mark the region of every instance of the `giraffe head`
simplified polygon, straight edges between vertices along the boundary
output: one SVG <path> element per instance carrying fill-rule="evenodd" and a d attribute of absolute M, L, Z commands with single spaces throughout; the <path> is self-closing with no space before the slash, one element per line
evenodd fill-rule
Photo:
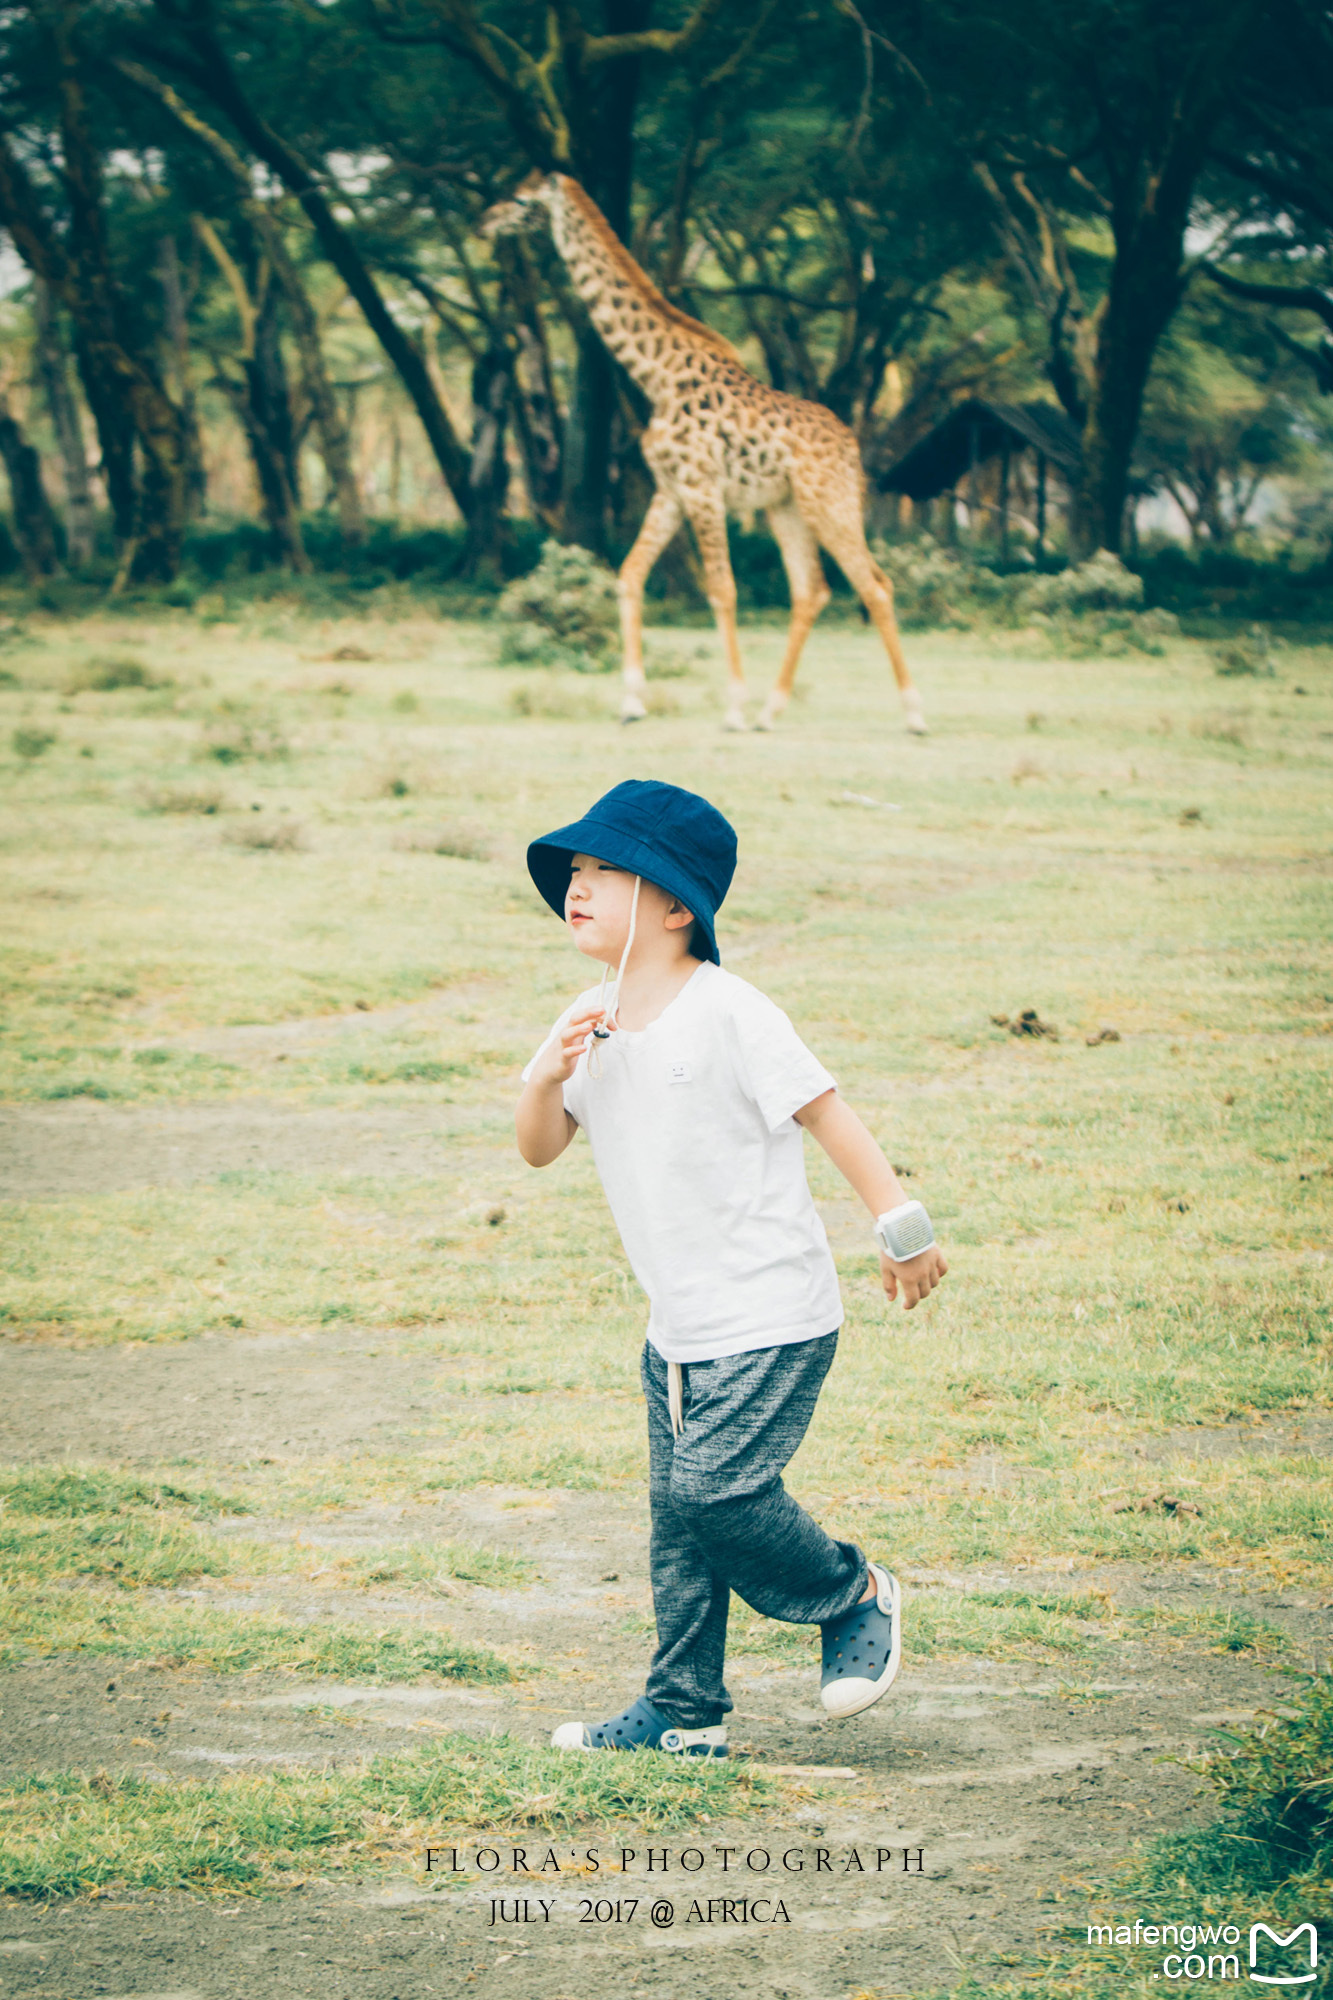
<path fill-rule="evenodd" d="M 501 235 L 517 233 L 531 228 L 540 222 L 544 211 L 548 213 L 559 198 L 561 176 L 533 170 L 518 186 L 508 200 L 494 204 L 485 211 L 478 226 L 479 233 L 486 241 Z"/>

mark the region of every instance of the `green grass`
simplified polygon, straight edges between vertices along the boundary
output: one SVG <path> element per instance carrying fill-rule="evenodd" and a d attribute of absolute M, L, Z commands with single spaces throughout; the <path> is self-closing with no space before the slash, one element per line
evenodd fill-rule
<path fill-rule="evenodd" d="M 1049 1928 L 1064 1932 L 1056 1950 L 1047 1945 L 1040 1964 L 1015 1981 L 988 1982 L 984 1990 L 1002 1996 L 1035 1995 L 1037 2000 L 1108 2000 L 1121 1994 L 1144 2000 L 1162 1990 L 1163 1945 L 1088 1938 L 1088 1925 L 1132 1926 L 1137 1917 L 1143 1925 L 1207 1926 L 1235 1926 L 1240 1946 L 1212 1942 L 1196 1946 L 1204 1959 L 1238 1949 L 1241 1980 L 1247 1978 L 1249 1925 L 1263 1921 L 1283 1934 L 1299 1924 L 1315 1922 L 1323 1942 L 1333 1915 L 1333 1678 L 1320 1674 L 1309 1677 L 1253 1728 L 1227 1735 L 1191 1765 L 1213 1794 L 1205 1820 L 1188 1830 L 1152 1839 L 1112 1876 L 1087 1885 L 1093 1904 L 1073 1922 Z M 1290 1953 L 1260 1959 L 1262 1969 L 1284 1973 L 1308 1968 L 1308 1957 Z M 1333 1971 L 1322 1948 L 1316 1981 L 1300 1990 L 1319 1996 L 1333 1991 Z M 958 2000 L 981 1989 L 970 1979 L 914 2000 Z"/>
<path fill-rule="evenodd" d="M 113 1474 L 97 1467 L 52 1471 L 32 1467 L 0 1474 L 0 1575 L 12 1582 L 45 1582 L 84 1575 L 112 1579 L 125 1586 L 170 1586 L 196 1577 L 279 1572 L 332 1572 L 341 1585 L 438 1587 L 443 1579 L 494 1587 L 520 1585 L 534 1580 L 535 1564 L 516 1552 L 431 1537 L 407 1546 L 385 1545 L 344 1554 L 305 1542 L 298 1533 L 293 1540 L 224 1539 L 202 1532 L 197 1522 L 218 1517 L 240 1518 L 258 1511 L 254 1500 Z"/>
<path fill-rule="evenodd" d="M 279 1671 L 298 1675 L 402 1682 L 429 1676 L 476 1684 L 496 1684 L 513 1679 L 517 1670 L 487 1647 L 456 1641 L 450 1633 L 427 1628 L 356 1626 L 335 1622 L 300 1623 L 280 1616 L 175 1604 L 124 1593 L 57 1590 L 21 1583 L 0 1584 L 0 1667 L 63 1653 L 153 1660 L 172 1667 L 188 1666 L 221 1674 Z"/>
<path fill-rule="evenodd" d="M 359 1770 L 232 1777 L 218 1782 L 168 1784 L 136 1778 L 62 1773 L 32 1777 L 0 1795 L 0 1893 L 45 1898 L 113 1887 L 256 1891 L 336 1872 L 419 1864 L 426 1844 L 446 1844 L 475 1828 L 492 1841 L 629 1824 L 646 1832 L 665 1832 L 762 1808 L 776 1795 L 772 1783 L 738 1765 L 657 1756 L 569 1758 L 492 1735 L 481 1741 L 455 1734 L 439 1737 L 428 1750 L 377 1758 Z"/>
<path fill-rule="evenodd" d="M 306 1626 L 274 1615 L 243 1613 L 171 1600 L 169 1594 L 204 1577 L 225 1578 L 242 1590 L 267 1577 L 301 1574 L 326 1580 L 335 1591 L 391 1586 L 399 1593 L 438 1595 L 459 1581 L 496 1588 L 531 1582 L 535 1565 L 518 1554 L 446 1540 L 341 1553 L 293 1540 L 268 1541 L 207 1533 L 198 1520 L 252 1513 L 254 1504 L 243 1498 L 84 1468 L 56 1471 L 29 1468 L 0 1476 L 0 1664 L 66 1651 L 194 1663 L 224 1673 L 277 1669 L 303 1674 L 410 1679 L 426 1674 L 482 1683 L 509 1679 L 513 1669 L 487 1648 L 458 1643 L 446 1632 L 406 1628 L 363 1629 L 331 1621 Z"/>
<path fill-rule="evenodd" d="M 335 1558 L 335 1571 L 340 1581 L 355 1584 L 435 1587 L 441 1577 L 492 1588 L 520 1587 L 534 1581 L 537 1567 L 531 1560 L 516 1553 L 468 1544 L 432 1541 L 407 1548 L 385 1548 L 368 1553 Z"/>
<path fill-rule="evenodd" d="M 12 1514 L 40 1518 L 56 1518 L 97 1514 L 114 1515 L 168 1509 L 188 1510 L 192 1517 L 225 1515 L 242 1516 L 255 1511 L 249 1501 L 236 1495 L 117 1474 L 100 1467 L 63 1468 L 58 1471 L 27 1467 L 0 1473 L 0 1506 Z"/>
<path fill-rule="evenodd" d="M 1244 1653 L 1265 1660 L 1289 1650 L 1287 1635 L 1269 1622 L 1242 1611 L 1178 1611 L 1168 1607 L 1120 1607 L 1103 1591 L 1036 1593 L 1012 1589 L 945 1590 L 913 1586 L 904 1620 L 904 1644 L 912 1660 L 973 1656 L 1017 1659 L 1086 1652 L 1114 1638 L 1149 1635 L 1217 1652 Z M 787 1664 L 807 1664 L 818 1649 L 818 1630 L 766 1620 L 733 1598 L 728 1644 L 729 1658 L 746 1656 Z M 632 1613 L 621 1625 L 625 1633 L 646 1636 L 654 1629 L 650 1616 Z"/>
<path fill-rule="evenodd" d="M 1302 1906 L 1304 1916 L 1315 1914 L 1313 1904 L 1333 1915 L 1333 1674 L 1311 1675 L 1251 1729 L 1229 1734 L 1193 1765 L 1215 1794 L 1217 1816 L 1201 1829 L 1165 1838 L 1152 1845 L 1138 1873 L 1145 1887 L 1159 1895 L 1173 1893 L 1183 1881 L 1212 1897 L 1238 1893 L 1253 1903 L 1266 1896 L 1285 1912 Z"/>
<path fill-rule="evenodd" d="M 208 1497 L 209 1468 L 160 1468 L 194 1497 L 5 1517 L 32 1631 L 96 1634 L 109 1602 L 130 1646 L 155 1647 L 151 1592 L 222 1562 L 268 1576 L 312 1559 L 217 1522 L 243 1503 L 266 1521 L 476 1487 L 637 1489 L 645 1473 L 636 1359 L 645 1316 L 582 1145 L 543 1175 L 517 1161 L 510 1124 L 519 1066 L 585 973 L 525 877 L 524 844 L 621 778 L 652 773 L 709 793 L 739 826 L 742 862 L 720 923 L 723 958 L 786 1007 L 936 1215 L 952 1273 L 911 1319 L 884 1311 L 861 1217 L 822 1155 L 809 1153 L 811 1181 L 828 1214 L 849 1314 L 836 1367 L 792 1479 L 825 1519 L 910 1568 L 1069 1564 L 1116 1562 L 1225 1564 L 1277 1583 L 1326 1579 L 1333 1503 L 1327 1460 L 1246 1448 L 1252 1424 L 1329 1407 L 1333 1319 L 1329 1280 L 1333 651 L 1289 647 L 1275 681 L 1220 680 L 1203 646 L 1097 664 L 1030 657 L 1015 639 L 926 634 L 909 645 L 935 733 L 922 744 L 902 736 L 874 636 L 843 626 L 816 634 L 789 719 L 770 737 L 721 734 L 717 648 L 706 632 L 651 634 L 673 707 L 631 733 L 613 725 L 614 685 L 499 667 L 488 627 L 414 617 L 319 622 L 293 601 L 240 607 L 232 624 L 159 608 L 144 617 L 30 618 L 0 694 L 0 887 L 6 895 L 0 1092 L 49 1129 L 115 1133 L 118 1118 L 264 1101 L 296 1127 L 307 1110 L 431 1121 L 414 1173 L 218 1170 L 192 1185 L 12 1201 L 0 1216 L 0 1325 L 16 1338 L 110 1343 L 295 1330 L 418 1358 L 432 1391 L 375 1450 L 228 1473 L 237 1501 Z M 1100 1626 L 1034 1592 L 1032 1602 L 928 1592 L 919 1637 L 938 1650 L 1073 1650 Z M 342 1582 L 429 1591 L 433 1572 L 473 1582 L 521 1583 L 512 1558 L 407 1543 L 331 1561 Z M 757 688 L 772 677 L 782 633 L 765 625 L 746 634 Z M 1061 1038 L 1017 1039 L 992 1019 L 1031 1006 Z M 1226 1645 L 1226 1633 L 1157 1622 L 1161 1639 Z M 13 750 L 14 730 L 49 736 L 39 755 Z M 242 845 L 249 827 L 301 844 Z"/>

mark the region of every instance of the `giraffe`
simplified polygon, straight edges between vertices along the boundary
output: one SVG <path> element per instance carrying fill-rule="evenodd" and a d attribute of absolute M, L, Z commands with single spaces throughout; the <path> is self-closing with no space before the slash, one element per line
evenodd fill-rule
<path fill-rule="evenodd" d="M 893 608 L 893 586 L 867 550 L 863 521 L 864 479 L 857 441 L 849 428 L 823 406 L 773 390 L 748 372 L 725 337 L 671 305 L 637 264 L 580 183 L 564 173 L 534 173 L 482 219 L 486 237 L 526 228 L 544 210 L 562 259 L 600 337 L 645 393 L 654 413 L 639 442 L 656 491 L 618 580 L 624 679 L 621 720 L 632 722 L 646 715 L 641 612 L 647 577 L 685 519 L 693 529 L 729 674 L 725 727 L 747 729 L 745 682 L 737 631 L 736 592 L 726 537 L 726 514 L 764 511 L 786 567 L 792 616 L 779 675 L 757 718 L 757 727 L 771 730 L 790 698 L 804 642 L 830 595 L 820 556 L 821 546 L 835 558 L 872 618 L 890 658 L 909 732 L 926 733 L 922 704 L 904 657 Z"/>

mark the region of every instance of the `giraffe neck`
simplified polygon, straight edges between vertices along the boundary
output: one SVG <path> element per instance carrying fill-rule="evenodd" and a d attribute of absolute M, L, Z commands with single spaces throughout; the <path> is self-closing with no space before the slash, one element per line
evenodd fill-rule
<path fill-rule="evenodd" d="M 601 338 L 654 405 L 669 393 L 672 377 L 695 368 L 702 359 L 735 361 L 734 349 L 719 334 L 670 305 L 622 245 L 593 202 L 576 183 L 562 179 L 550 210 L 555 244 Z"/>

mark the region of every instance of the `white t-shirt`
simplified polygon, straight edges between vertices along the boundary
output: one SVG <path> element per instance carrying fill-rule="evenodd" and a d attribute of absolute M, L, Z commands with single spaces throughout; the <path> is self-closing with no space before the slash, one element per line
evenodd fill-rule
<path fill-rule="evenodd" d="M 749 983 L 706 961 L 656 1020 L 640 1032 L 618 1029 L 600 1046 L 601 1076 L 589 1078 L 586 1053 L 563 1089 L 565 1107 L 588 1135 L 600 1177 L 633 1270 L 651 1303 L 648 1337 L 664 1359 L 685 1364 L 828 1335 L 844 1318 L 834 1262 L 806 1181 L 802 1132 L 792 1114 L 836 1085 L 776 1005 Z M 597 1001 L 591 988 L 567 1008 L 523 1073 L 526 1082 L 537 1059 L 576 1011 Z"/>

